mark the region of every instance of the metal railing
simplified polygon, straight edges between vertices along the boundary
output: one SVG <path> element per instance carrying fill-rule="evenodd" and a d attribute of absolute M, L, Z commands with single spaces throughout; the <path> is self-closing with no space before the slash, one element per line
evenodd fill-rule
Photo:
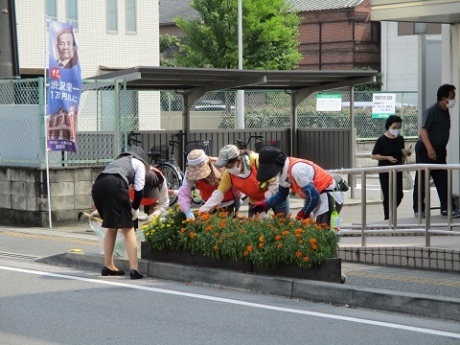
<path fill-rule="evenodd" d="M 407 164 L 403 165 L 380 167 L 368 167 L 347 169 L 329 170 L 329 172 L 342 175 L 348 175 L 352 182 L 355 177 L 359 176 L 361 180 L 361 222 L 357 229 L 352 226 L 346 228 L 342 228 L 339 232 L 340 235 L 352 234 L 361 236 L 361 246 L 366 247 L 367 235 L 381 235 L 390 234 L 394 235 L 423 234 L 425 237 L 425 246 L 430 248 L 431 240 L 431 235 L 435 234 L 450 235 L 460 235 L 460 231 L 453 231 L 453 227 L 460 227 L 460 223 L 452 223 L 452 175 L 454 171 L 460 171 L 460 164 Z M 417 171 L 420 177 L 423 171 L 425 175 L 424 183 L 425 193 L 425 210 L 418 210 L 425 212 L 425 225 L 422 224 L 422 212 L 418 212 L 418 217 L 417 224 L 406 224 L 403 226 L 398 227 L 396 192 L 397 173 L 404 171 Z M 368 175 L 384 172 L 389 172 L 389 182 L 390 216 L 388 229 L 377 229 L 379 230 L 368 229 L 366 208 L 367 192 L 366 188 Z M 431 205 L 430 190 L 430 172 L 433 170 L 447 170 L 447 182 L 448 198 L 447 223 L 431 223 L 430 214 Z M 422 179 L 418 178 L 418 190 L 420 191 L 422 187 Z M 421 193 L 418 193 L 418 205 L 422 205 Z M 351 194 L 354 195 L 355 189 L 354 183 L 351 183 Z"/>

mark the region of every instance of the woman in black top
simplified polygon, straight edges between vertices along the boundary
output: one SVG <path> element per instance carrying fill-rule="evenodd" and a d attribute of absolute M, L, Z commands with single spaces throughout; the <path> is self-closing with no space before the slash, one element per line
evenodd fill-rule
<path fill-rule="evenodd" d="M 387 118 L 385 125 L 386 132 L 378 138 L 373 150 L 371 158 L 377 160 L 379 166 L 401 165 L 406 156 L 411 154 L 410 151 L 406 151 L 404 148 L 404 138 L 400 134 L 402 122 L 402 118 L 396 115 L 392 115 Z M 379 177 L 381 188 L 383 195 L 384 219 L 389 219 L 389 184 L 389 173 L 379 173 Z M 397 172 L 397 181 L 396 196 L 397 206 L 399 206 L 403 198 L 402 177 L 402 172 Z"/>

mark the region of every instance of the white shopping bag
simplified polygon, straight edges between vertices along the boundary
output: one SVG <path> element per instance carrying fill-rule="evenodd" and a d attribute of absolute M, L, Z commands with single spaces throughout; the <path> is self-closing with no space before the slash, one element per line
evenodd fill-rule
<path fill-rule="evenodd" d="M 90 218 L 89 221 L 91 227 L 97 236 L 99 242 L 101 253 L 102 255 L 104 252 L 104 239 L 107 229 L 103 227 L 101 222 L 95 219 Z M 123 234 L 119 231 L 117 234 L 114 250 L 114 257 L 127 258 L 125 247 L 125 242 Z M 136 233 L 137 247 L 137 255 L 139 259 L 141 256 L 141 242 L 145 239 L 143 231 L 137 229 Z"/>

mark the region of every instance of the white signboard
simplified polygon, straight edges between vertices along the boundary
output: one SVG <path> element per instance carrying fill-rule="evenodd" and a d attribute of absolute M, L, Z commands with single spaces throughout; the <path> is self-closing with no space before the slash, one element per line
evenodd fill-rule
<path fill-rule="evenodd" d="M 396 94 L 378 93 L 373 93 L 373 97 L 372 118 L 386 118 L 391 115 L 395 115 L 395 108 Z"/>
<path fill-rule="evenodd" d="M 318 94 L 316 100 L 316 111 L 328 112 L 335 111 L 341 111 L 342 94 Z"/>

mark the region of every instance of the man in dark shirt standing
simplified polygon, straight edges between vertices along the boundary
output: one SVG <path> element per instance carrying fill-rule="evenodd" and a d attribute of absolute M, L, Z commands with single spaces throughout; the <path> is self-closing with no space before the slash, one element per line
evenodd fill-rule
<path fill-rule="evenodd" d="M 448 142 L 451 123 L 449 111 L 455 104 L 455 86 L 449 84 L 445 84 L 439 87 L 437 94 L 437 102 L 425 111 L 423 115 L 419 138 L 415 147 L 416 157 L 416 163 L 435 164 L 448 164 L 446 159 L 447 153 L 446 147 Z M 447 170 L 431 170 L 430 172 L 439 196 L 442 216 L 447 216 L 448 204 L 447 175 Z M 418 198 L 418 184 L 419 172 L 416 172 L 413 196 L 413 207 L 416 217 L 418 217 L 418 211 L 422 212 L 423 219 L 425 215 L 425 205 L 424 201 L 425 195 L 425 177 L 422 171 L 420 178 L 422 179 L 421 194 L 422 204 L 419 211 Z M 452 217 L 456 218 L 460 217 L 460 213 L 455 207 L 454 201 L 452 204 Z"/>

